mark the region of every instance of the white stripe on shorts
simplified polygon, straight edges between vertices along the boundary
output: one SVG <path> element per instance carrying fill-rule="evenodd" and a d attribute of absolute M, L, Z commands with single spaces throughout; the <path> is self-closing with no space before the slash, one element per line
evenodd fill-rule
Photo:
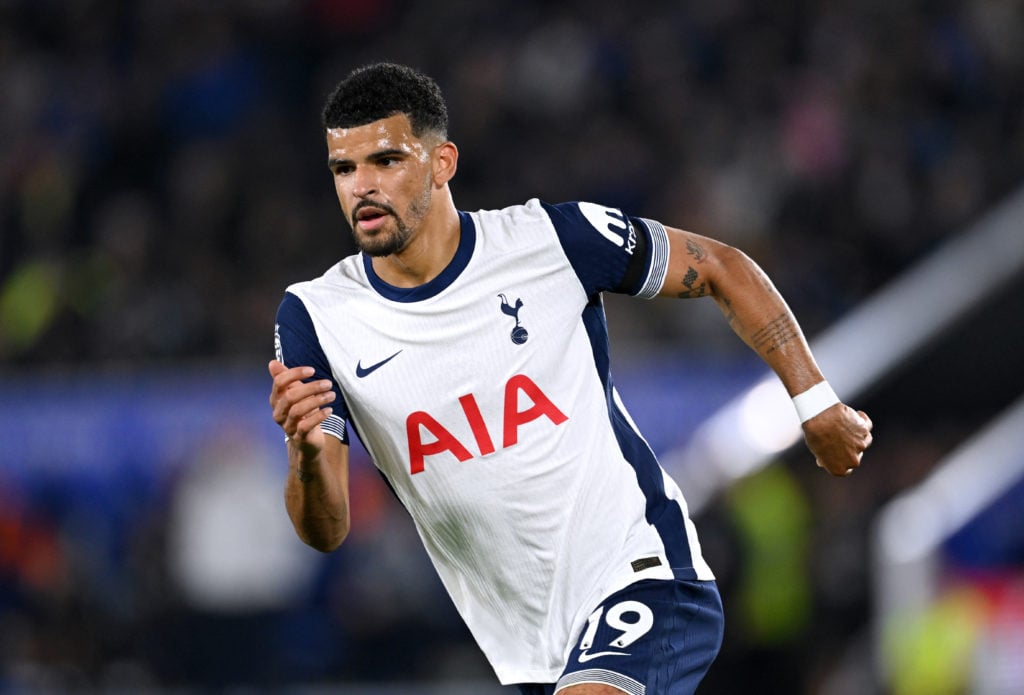
<path fill-rule="evenodd" d="M 645 685 L 622 674 L 604 669 L 587 669 L 567 674 L 559 680 L 554 691 L 555 695 L 564 688 L 581 683 L 600 683 L 610 685 L 617 688 L 630 695 L 645 695 Z"/>

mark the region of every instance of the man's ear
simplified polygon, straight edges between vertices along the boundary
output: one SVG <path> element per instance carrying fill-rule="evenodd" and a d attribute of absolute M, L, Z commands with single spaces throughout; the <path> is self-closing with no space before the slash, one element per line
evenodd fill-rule
<path fill-rule="evenodd" d="M 435 148 L 432 160 L 433 168 L 433 177 L 435 185 L 440 186 L 444 185 L 453 178 L 457 170 L 458 150 L 454 143 L 450 141 L 446 141 Z"/>

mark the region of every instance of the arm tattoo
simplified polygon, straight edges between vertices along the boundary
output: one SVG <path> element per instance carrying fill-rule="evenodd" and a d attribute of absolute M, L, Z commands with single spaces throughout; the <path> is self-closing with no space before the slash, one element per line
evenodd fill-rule
<path fill-rule="evenodd" d="M 756 350 L 765 354 L 771 353 L 793 339 L 799 337 L 799 330 L 791 316 L 787 314 L 781 314 L 751 336 L 751 343 Z"/>
<path fill-rule="evenodd" d="M 706 283 L 701 281 L 699 285 L 696 284 L 699 278 L 699 274 L 691 265 L 680 282 L 687 288 L 687 291 L 678 294 L 678 298 L 694 298 L 704 296 L 707 292 Z"/>
<path fill-rule="evenodd" d="M 681 280 L 682 284 L 687 288 L 686 291 L 678 293 L 678 298 L 695 298 L 705 296 L 708 292 L 706 282 L 702 281 L 698 284 L 699 274 L 695 267 L 689 266 L 687 271 Z M 706 257 L 706 251 L 693 239 L 687 238 L 685 242 L 687 253 L 692 256 L 697 264 L 701 264 Z"/>
<path fill-rule="evenodd" d="M 693 240 L 688 238 L 686 241 L 687 252 L 692 256 L 693 256 L 698 263 L 704 260 L 706 253 L 700 245 Z"/>

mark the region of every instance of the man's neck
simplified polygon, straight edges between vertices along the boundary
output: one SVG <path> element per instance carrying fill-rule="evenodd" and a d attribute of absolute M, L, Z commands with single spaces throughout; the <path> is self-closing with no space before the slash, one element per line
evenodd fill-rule
<path fill-rule="evenodd" d="M 461 236 L 460 220 L 452 198 L 448 195 L 435 203 L 431 214 L 427 216 L 407 246 L 399 253 L 371 259 L 373 268 L 380 279 L 396 287 L 410 288 L 425 284 L 439 275 L 451 262 L 458 248 Z"/>

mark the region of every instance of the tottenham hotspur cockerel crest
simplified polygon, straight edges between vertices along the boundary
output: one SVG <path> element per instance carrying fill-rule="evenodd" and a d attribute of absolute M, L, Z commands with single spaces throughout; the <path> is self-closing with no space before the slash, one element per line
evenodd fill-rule
<path fill-rule="evenodd" d="M 522 298 L 517 298 L 514 305 L 510 304 L 504 293 L 497 296 L 501 299 L 501 311 L 510 316 L 515 320 L 515 325 L 510 333 L 510 337 L 513 343 L 517 345 L 523 345 L 527 340 L 529 335 L 526 329 L 521 326 L 519 319 L 519 312 L 523 305 Z"/>

